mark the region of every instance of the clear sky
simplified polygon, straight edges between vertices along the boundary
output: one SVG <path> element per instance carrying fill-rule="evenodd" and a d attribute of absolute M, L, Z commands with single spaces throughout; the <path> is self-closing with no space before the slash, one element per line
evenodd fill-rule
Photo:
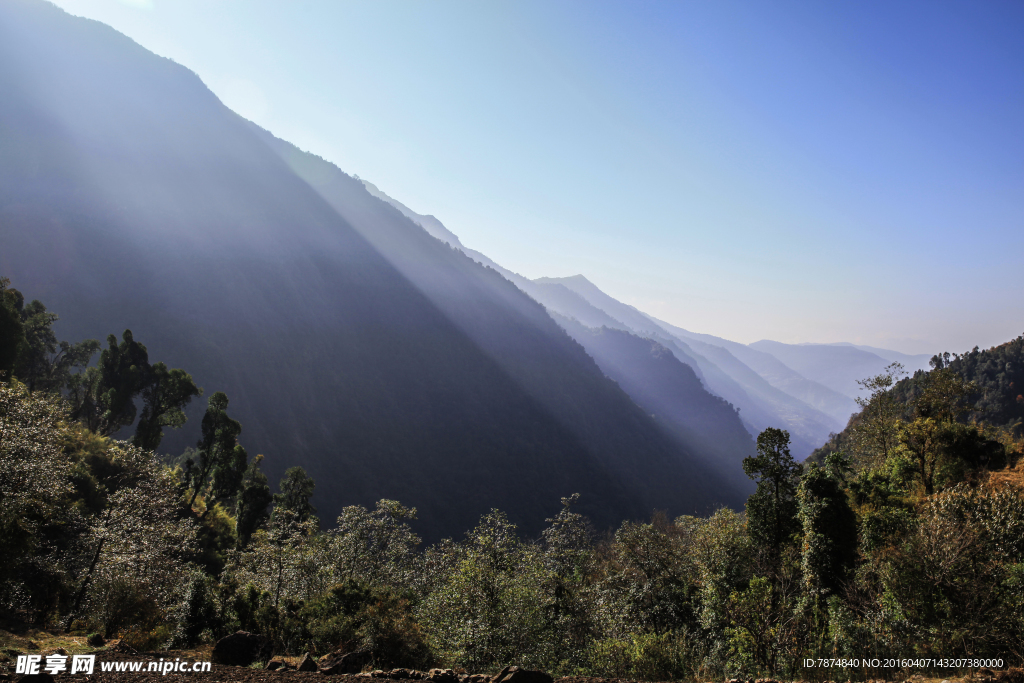
<path fill-rule="evenodd" d="M 1017 0 L 970 2 L 711 1 L 429 0 L 56 0 L 67 11 L 108 23 L 149 49 L 192 68 L 227 105 L 274 133 L 364 178 L 420 213 L 434 214 L 469 246 L 527 277 L 582 274 L 613 296 L 684 328 L 741 341 L 856 342 L 913 352 L 960 351 L 997 344 L 1024 333 L 1024 3 Z"/>

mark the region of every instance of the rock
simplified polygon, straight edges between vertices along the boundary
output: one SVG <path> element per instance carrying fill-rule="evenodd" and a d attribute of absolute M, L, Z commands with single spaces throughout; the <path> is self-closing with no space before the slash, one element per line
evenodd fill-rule
<path fill-rule="evenodd" d="M 316 663 L 309 653 L 305 653 L 296 667 L 296 670 L 303 672 L 312 672 L 319 670 Z"/>
<path fill-rule="evenodd" d="M 507 666 L 496 676 L 491 681 L 491 683 L 553 683 L 553 677 L 542 671 L 521 669 L 519 666 Z"/>
<path fill-rule="evenodd" d="M 286 665 L 284 661 L 278 659 L 274 659 L 269 661 L 266 667 L 266 670 L 273 671 L 281 669 L 282 670 L 286 668 Z"/>
<path fill-rule="evenodd" d="M 242 631 L 238 631 L 219 640 L 214 647 L 211 657 L 211 661 L 216 664 L 236 666 L 248 666 L 254 662 L 269 660 L 272 653 L 272 647 L 269 641 L 262 636 Z"/>
<path fill-rule="evenodd" d="M 413 670 L 402 668 L 392 670 L 388 673 L 388 677 L 393 680 L 405 680 L 412 679 L 415 672 Z"/>
<path fill-rule="evenodd" d="M 435 683 L 458 683 L 458 677 L 452 669 L 443 669 L 436 668 L 428 670 L 426 678 Z"/>
<path fill-rule="evenodd" d="M 359 651 L 344 653 L 340 651 L 336 651 L 320 658 L 318 666 L 320 672 L 327 675 L 354 674 L 360 673 L 363 667 L 370 663 L 372 656 L 368 651 Z"/>
<path fill-rule="evenodd" d="M 87 638 L 87 644 L 92 647 L 96 648 L 101 647 L 107 643 L 100 633 L 94 633 Z"/>
<path fill-rule="evenodd" d="M 490 683 L 490 677 L 486 675 L 482 674 L 470 674 L 465 677 L 464 683 Z"/>

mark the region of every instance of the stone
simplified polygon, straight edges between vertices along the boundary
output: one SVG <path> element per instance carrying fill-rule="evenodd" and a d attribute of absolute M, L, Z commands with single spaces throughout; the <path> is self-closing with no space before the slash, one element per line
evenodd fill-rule
<path fill-rule="evenodd" d="M 270 659 L 272 652 L 272 647 L 269 640 L 260 635 L 242 631 L 238 631 L 219 640 L 215 645 L 211 655 L 211 661 L 216 664 L 235 666 L 248 666 L 256 662 Z"/>
<path fill-rule="evenodd" d="M 370 663 L 372 656 L 368 651 L 359 651 L 344 653 L 339 650 L 321 657 L 318 664 L 320 672 L 327 675 L 354 674 L 360 673 L 365 666 Z"/>
<path fill-rule="evenodd" d="M 107 643 L 101 633 L 94 633 L 87 638 L 87 644 L 92 647 L 96 648 L 101 647 Z"/>
<path fill-rule="evenodd" d="M 458 683 L 458 677 L 452 669 L 443 669 L 436 668 L 428 670 L 427 674 L 427 679 L 436 683 Z"/>
<path fill-rule="evenodd" d="M 281 670 L 285 669 L 286 665 L 284 661 L 278 659 L 274 659 L 269 661 L 265 669 L 269 671 Z"/>
<path fill-rule="evenodd" d="M 506 666 L 498 675 L 491 679 L 491 683 L 553 683 L 553 677 L 543 671 L 522 669 L 517 666 Z"/>
<path fill-rule="evenodd" d="M 296 667 L 297 670 L 303 672 L 310 672 L 317 671 L 318 667 L 316 663 L 309 653 L 305 653 Z"/>

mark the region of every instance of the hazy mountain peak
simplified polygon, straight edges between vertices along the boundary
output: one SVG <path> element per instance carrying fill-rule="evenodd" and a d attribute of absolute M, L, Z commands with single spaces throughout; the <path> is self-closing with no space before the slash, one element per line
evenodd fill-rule
<path fill-rule="evenodd" d="M 388 203 L 395 207 L 404 215 L 415 223 L 421 226 L 428 234 L 452 246 L 465 250 L 458 237 L 444 226 L 442 222 L 432 215 L 419 214 L 380 190 L 376 185 L 359 177 L 360 181 L 371 195 Z"/>

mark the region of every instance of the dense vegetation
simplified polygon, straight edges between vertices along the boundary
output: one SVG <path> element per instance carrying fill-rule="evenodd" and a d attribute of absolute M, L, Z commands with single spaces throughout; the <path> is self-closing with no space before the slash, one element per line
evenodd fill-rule
<path fill-rule="evenodd" d="M 210 395 L 195 445 L 174 462 L 161 461 L 149 448 L 167 428 L 183 427 L 182 407 L 201 393 L 186 372 L 150 362 L 146 348 L 127 332 L 89 365 L 99 343 L 58 344 L 43 304 L 27 303 L 5 283 L 0 290 L 0 436 L 0 607 L 10 618 L 85 633 L 97 630 L 140 648 L 194 645 L 242 628 L 268 635 L 280 651 L 366 650 L 378 667 L 444 665 L 485 672 L 512 662 L 555 672 L 654 680 L 764 674 L 802 678 L 840 678 L 838 671 L 801 669 L 804 657 L 997 657 L 1012 665 L 1024 659 L 1024 493 L 1013 485 L 992 486 L 992 469 L 1017 462 L 1022 444 L 1006 432 L 998 439 L 965 418 L 999 402 L 972 403 L 975 392 L 949 360 L 918 379 L 912 392 L 891 391 L 891 377 L 875 378 L 861 418 L 857 459 L 835 452 L 805 467 L 793 461 L 786 431 L 765 429 L 742 469 L 757 485 L 742 514 L 724 508 L 709 516 L 623 522 L 615 532 L 601 536 L 575 508 L 578 496 L 564 497 L 537 538 L 523 538 L 504 513 L 493 509 L 462 537 L 423 548 L 411 525 L 417 512 L 393 500 L 345 508 L 330 529 L 322 529 L 311 499 L 316 484 L 299 468 L 289 469 L 274 496 L 256 458 L 241 448 L 242 425 L 229 415 L 229 398 L 219 391 Z M 109 434 L 134 425 L 133 441 L 116 441 Z M 840 675 L 875 678 L 880 670 L 859 668 Z M 912 422 L 901 412 L 909 395 Z"/>
<path fill-rule="evenodd" d="M 856 460 L 866 463 L 886 458 L 897 449 L 917 453 L 929 469 L 922 477 L 956 480 L 964 474 L 959 463 L 973 460 L 997 467 L 1003 458 L 998 444 L 1009 445 L 1021 434 L 1024 408 L 1024 335 L 1001 345 L 981 352 L 977 347 L 963 355 L 946 353 L 932 357 L 930 371 L 921 370 L 908 377 L 900 363 L 893 363 L 882 373 L 859 383 L 871 396 L 858 402 L 863 410 L 851 417 L 849 424 L 809 458 L 819 463 L 832 450 L 843 450 Z"/>

